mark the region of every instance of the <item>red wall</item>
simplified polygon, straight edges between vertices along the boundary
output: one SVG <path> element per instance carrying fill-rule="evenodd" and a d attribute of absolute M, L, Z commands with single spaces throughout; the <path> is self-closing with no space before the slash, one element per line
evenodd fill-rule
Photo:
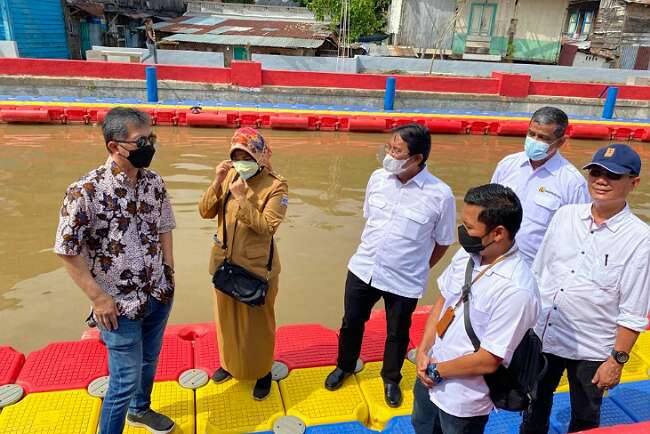
<path fill-rule="evenodd" d="M 374 90 L 384 90 L 388 75 L 370 74 L 356 74 L 263 70 L 258 62 L 233 62 L 231 68 L 218 68 L 158 65 L 158 79 L 208 83 L 232 84 L 245 87 L 277 86 L 298 87 L 320 87 Z M 494 73 L 491 78 L 482 78 L 399 75 L 397 79 L 397 90 L 448 93 L 461 93 L 495 95 L 518 98 L 524 98 L 529 95 L 557 96 L 587 98 L 599 98 L 608 85 L 602 84 L 532 81 L 528 75 L 520 74 Z M 20 75 L 62 77 L 87 77 L 107 79 L 121 79 L 144 80 L 146 65 L 141 64 L 31 59 L 12 59 L 2 58 L 0 62 L 0 75 Z M 650 100 L 650 86 L 633 86 L 617 85 L 619 89 L 619 99 Z"/>

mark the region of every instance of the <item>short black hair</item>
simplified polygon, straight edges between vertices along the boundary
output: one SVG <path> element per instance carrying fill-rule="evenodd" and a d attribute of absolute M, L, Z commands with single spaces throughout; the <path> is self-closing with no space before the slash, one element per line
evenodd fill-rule
<path fill-rule="evenodd" d="M 472 188 L 466 193 L 464 200 L 465 204 L 478 206 L 483 208 L 478 217 L 479 221 L 486 225 L 489 231 L 501 225 L 509 231 L 510 239 L 514 240 L 516 234 L 520 228 L 523 215 L 522 207 L 519 199 L 512 189 L 499 184 L 487 184 Z"/>
<path fill-rule="evenodd" d="M 544 125 L 548 125 L 553 124 L 557 126 L 554 132 L 556 139 L 564 136 L 568 127 L 568 117 L 565 112 L 558 108 L 549 106 L 546 106 L 539 109 L 532 115 L 531 122 L 535 122 Z"/>
<path fill-rule="evenodd" d="M 428 159 L 431 148 L 431 138 L 429 130 L 424 126 L 417 123 L 411 123 L 394 128 L 392 132 L 399 135 L 407 144 L 410 157 L 419 154 L 423 155 L 423 159 L 420 165 L 422 168 Z"/>
<path fill-rule="evenodd" d="M 107 112 L 102 124 L 102 130 L 106 145 L 112 141 L 119 141 L 127 139 L 129 132 L 129 127 L 134 127 L 139 128 L 145 126 L 151 125 L 151 119 L 148 114 L 132 107 L 116 107 Z"/>

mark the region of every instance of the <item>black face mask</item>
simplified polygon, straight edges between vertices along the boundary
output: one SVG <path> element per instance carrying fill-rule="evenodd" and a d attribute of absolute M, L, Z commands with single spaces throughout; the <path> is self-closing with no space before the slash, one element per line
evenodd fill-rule
<path fill-rule="evenodd" d="M 458 234 L 459 242 L 464 249 L 471 254 L 478 254 L 485 249 L 491 245 L 494 241 L 485 246 L 482 243 L 482 237 L 472 236 L 468 233 L 464 225 L 460 225 L 458 228 Z"/>
<path fill-rule="evenodd" d="M 127 159 L 135 168 L 144 168 L 150 165 L 156 150 L 154 146 L 148 145 L 150 146 L 145 146 L 132 151 L 129 151 L 129 155 Z"/>

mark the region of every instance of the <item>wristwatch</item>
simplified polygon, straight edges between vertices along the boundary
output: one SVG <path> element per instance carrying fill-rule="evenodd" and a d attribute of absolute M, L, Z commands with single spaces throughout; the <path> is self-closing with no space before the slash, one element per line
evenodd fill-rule
<path fill-rule="evenodd" d="M 433 363 L 432 363 L 428 365 L 427 370 L 427 374 L 432 381 L 436 384 L 440 384 L 443 380 L 443 379 L 436 368 L 437 368 L 437 364 Z"/>
<path fill-rule="evenodd" d="M 612 358 L 613 358 L 618 364 L 623 365 L 629 361 L 629 354 L 623 351 L 616 351 L 614 348 L 611 353 Z"/>

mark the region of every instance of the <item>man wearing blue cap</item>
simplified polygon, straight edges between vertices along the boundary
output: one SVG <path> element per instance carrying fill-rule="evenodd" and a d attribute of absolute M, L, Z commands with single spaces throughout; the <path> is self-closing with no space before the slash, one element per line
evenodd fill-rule
<path fill-rule="evenodd" d="M 521 434 L 547 433 L 554 393 L 566 368 L 568 376 L 571 399 L 571 417 L 569 433 L 599 427 L 603 392 L 619 384 L 623 367 L 638 336 L 648 325 L 647 314 L 650 308 L 650 227 L 632 213 L 627 203 L 627 196 L 639 185 L 641 164 L 640 156 L 626 144 L 614 144 L 599 149 L 584 169 L 588 170 L 588 186 L 593 203 L 568 205 L 559 209 L 552 220 L 533 264 L 533 273 L 537 279 L 542 300 L 542 312 L 536 328 L 549 363 L 544 379 L 539 382 L 538 398 L 530 412 L 524 413 Z"/>

